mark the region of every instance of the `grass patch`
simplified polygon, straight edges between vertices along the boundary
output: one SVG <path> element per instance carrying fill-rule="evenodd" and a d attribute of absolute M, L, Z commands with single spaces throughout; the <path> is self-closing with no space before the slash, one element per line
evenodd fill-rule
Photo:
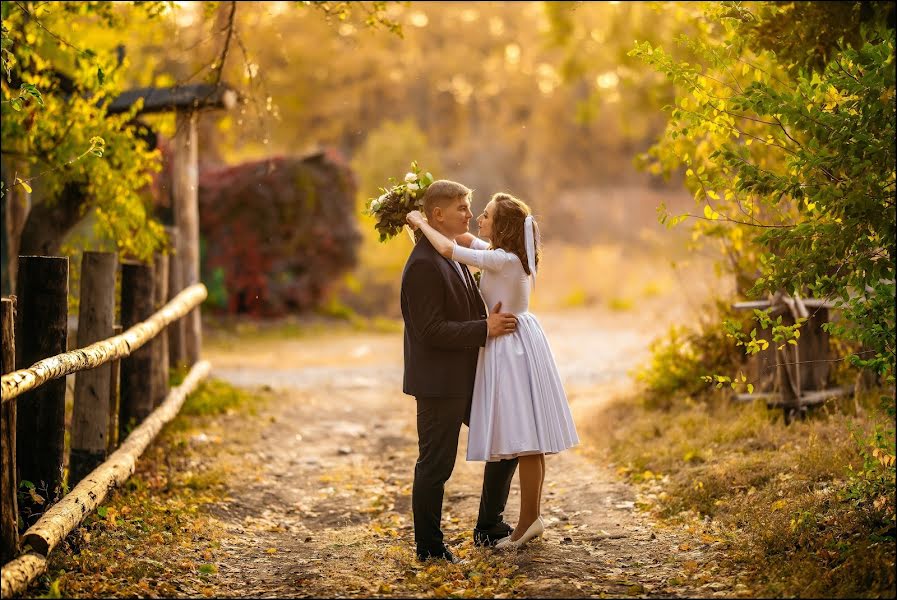
<path fill-rule="evenodd" d="M 119 488 L 112 490 L 99 508 L 88 516 L 50 556 L 48 572 L 39 578 L 30 593 L 42 597 L 208 597 L 219 595 L 215 585 L 218 575 L 216 558 L 222 533 L 216 520 L 202 509 L 226 495 L 228 474 L 225 468 L 211 465 L 218 452 L 216 442 L 233 430 L 225 421 L 240 419 L 242 430 L 252 429 L 251 421 L 242 417 L 253 414 L 265 398 L 244 392 L 220 381 L 211 380 L 205 382 L 189 396 L 178 416 L 166 426 L 140 459 L 134 475 Z"/>
<path fill-rule="evenodd" d="M 631 299 L 619 297 L 614 297 L 608 302 L 608 306 L 612 311 L 619 312 L 625 312 L 633 309 L 634 303 Z"/>
<path fill-rule="evenodd" d="M 893 484 L 890 499 L 883 496 L 870 503 L 851 500 L 849 472 L 864 468 L 864 458 L 851 433 L 851 428 L 867 432 L 883 425 L 889 417 L 876 409 L 872 393 L 859 401 L 860 412 L 854 415 L 821 407 L 806 421 L 784 426 L 780 410 L 768 410 L 763 403 L 736 406 L 719 395 L 700 402 L 679 401 L 667 410 L 649 409 L 633 398 L 616 401 L 584 427 L 592 440 L 606 440 L 605 453 L 618 467 L 618 472 L 640 486 L 642 506 L 670 522 L 686 522 L 709 541 L 724 541 L 736 577 L 760 597 L 893 597 L 895 593 L 895 541 Z"/>
<path fill-rule="evenodd" d="M 396 333 L 402 331 L 403 325 L 402 320 L 378 316 L 366 317 L 351 311 L 345 311 L 339 315 L 329 314 L 312 314 L 299 317 L 290 317 L 274 320 L 253 320 L 231 317 L 208 317 L 205 330 L 206 342 L 212 345 L 237 341 L 241 343 L 304 339 L 325 336 L 353 335 L 359 333 Z"/>
<path fill-rule="evenodd" d="M 257 414 L 257 407 L 258 397 L 249 392 L 233 386 L 223 381 L 211 379 L 204 382 L 189 396 L 182 407 L 180 414 L 186 416 L 211 416 L 223 414 L 233 414 L 239 410 L 251 415 Z"/>
<path fill-rule="evenodd" d="M 564 308 L 578 308 L 590 305 L 591 304 L 591 300 L 584 289 L 576 287 L 572 290 L 563 299 L 562 303 Z"/>

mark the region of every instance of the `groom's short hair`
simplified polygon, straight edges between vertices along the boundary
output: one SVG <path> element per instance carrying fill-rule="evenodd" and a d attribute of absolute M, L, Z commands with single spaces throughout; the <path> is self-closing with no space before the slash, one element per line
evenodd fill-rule
<path fill-rule="evenodd" d="M 449 202 L 457 199 L 461 197 L 467 197 L 473 191 L 460 183 L 449 180 L 435 180 L 427 189 L 423 198 L 423 206 L 424 212 L 428 219 L 432 216 L 432 212 L 436 206 L 444 207 Z"/>

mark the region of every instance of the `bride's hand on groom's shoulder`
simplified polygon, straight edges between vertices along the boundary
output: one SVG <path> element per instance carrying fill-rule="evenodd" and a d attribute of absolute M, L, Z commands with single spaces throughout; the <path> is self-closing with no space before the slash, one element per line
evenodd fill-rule
<path fill-rule="evenodd" d="M 406 217 L 406 221 L 415 229 L 419 227 L 425 220 L 421 212 L 417 210 L 415 210 L 408 213 Z"/>

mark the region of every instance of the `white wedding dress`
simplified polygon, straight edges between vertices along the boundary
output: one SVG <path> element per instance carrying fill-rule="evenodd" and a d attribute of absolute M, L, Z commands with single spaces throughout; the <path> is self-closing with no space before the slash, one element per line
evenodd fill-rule
<path fill-rule="evenodd" d="M 502 301 L 501 311 L 517 315 L 517 327 L 514 333 L 488 338 L 485 347 L 480 349 L 474 386 L 468 438 L 467 461 L 494 461 L 530 454 L 554 454 L 578 444 L 579 440 L 558 371 L 547 339 L 536 317 L 529 311 L 530 279 L 517 256 L 502 249 L 490 250 L 488 243 L 475 238 L 472 249 L 455 244 L 452 259 L 481 269 L 480 291 L 489 309 Z"/>

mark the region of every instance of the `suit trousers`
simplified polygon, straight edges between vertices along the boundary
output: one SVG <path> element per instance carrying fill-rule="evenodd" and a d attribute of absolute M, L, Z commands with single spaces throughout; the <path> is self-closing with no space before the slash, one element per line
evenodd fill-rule
<path fill-rule="evenodd" d="M 416 398 L 419 456 L 415 466 L 412 493 L 412 506 L 416 544 L 418 552 L 439 549 L 443 543 L 443 533 L 441 529 L 441 517 L 445 484 L 452 474 L 457 454 L 461 424 L 469 424 L 471 400 L 467 398 Z M 501 522 L 518 460 L 514 459 L 486 463 L 476 528 L 485 531 Z"/>

